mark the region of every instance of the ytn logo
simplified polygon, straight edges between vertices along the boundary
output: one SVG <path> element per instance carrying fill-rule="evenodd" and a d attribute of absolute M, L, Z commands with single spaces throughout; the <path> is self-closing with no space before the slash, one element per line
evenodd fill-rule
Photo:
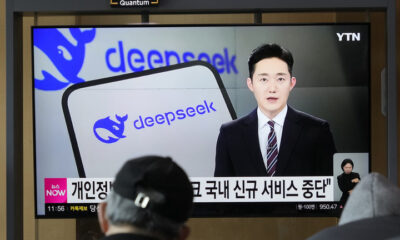
<path fill-rule="evenodd" d="M 115 115 L 116 118 L 118 122 L 111 120 L 109 116 L 100 120 L 96 121 L 93 127 L 93 131 L 96 138 L 102 142 L 107 143 L 112 143 L 117 142 L 119 139 L 127 137 L 123 135 L 125 128 L 125 122 L 128 118 L 128 114 L 122 117 Z M 104 137 L 99 134 L 100 130 L 104 132 L 105 129 L 106 135 Z M 108 133 L 112 133 L 111 137 Z"/>
<path fill-rule="evenodd" d="M 339 41 L 360 41 L 361 39 L 361 35 L 358 31 L 358 33 L 336 33 L 337 36 Z"/>

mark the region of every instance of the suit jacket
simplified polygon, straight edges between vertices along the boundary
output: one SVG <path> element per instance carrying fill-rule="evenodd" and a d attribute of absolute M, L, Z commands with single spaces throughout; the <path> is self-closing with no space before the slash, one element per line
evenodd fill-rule
<path fill-rule="evenodd" d="M 288 106 L 287 114 L 284 123 L 275 176 L 324 176 L 333 175 L 333 155 L 336 151 L 333 137 L 330 130 L 329 125 L 326 121 L 296 110 Z M 213 176 L 266 176 L 267 173 L 260 149 L 258 134 L 258 120 L 256 109 L 248 115 L 228 123 L 221 125 L 220 132 L 217 143 L 215 171 Z"/>

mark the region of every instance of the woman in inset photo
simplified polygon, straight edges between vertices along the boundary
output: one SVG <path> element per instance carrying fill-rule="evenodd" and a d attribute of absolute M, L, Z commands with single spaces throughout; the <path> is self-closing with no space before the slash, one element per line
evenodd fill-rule
<path fill-rule="evenodd" d="M 341 167 L 343 171 L 343 173 L 337 177 L 339 187 L 342 192 L 343 192 L 340 201 L 341 205 L 345 205 L 346 201 L 356 185 L 360 180 L 361 179 L 359 174 L 355 172 L 353 172 L 354 164 L 352 160 L 350 159 L 344 159 L 341 164 Z"/>

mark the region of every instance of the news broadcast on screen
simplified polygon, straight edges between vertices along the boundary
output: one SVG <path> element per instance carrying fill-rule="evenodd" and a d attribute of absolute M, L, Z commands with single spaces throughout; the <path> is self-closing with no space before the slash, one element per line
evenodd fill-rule
<path fill-rule="evenodd" d="M 98 203 L 104 201 L 112 188 L 114 176 L 127 160 L 146 155 L 169 156 L 185 170 L 191 180 L 194 193 L 193 217 L 314 216 L 338 217 L 345 203 L 346 181 L 341 175 L 350 172 L 361 178 L 370 172 L 370 47 L 369 24 L 298 24 L 292 25 L 144 25 L 80 27 L 48 26 L 32 27 L 35 176 L 36 218 L 74 218 L 95 216 Z"/>

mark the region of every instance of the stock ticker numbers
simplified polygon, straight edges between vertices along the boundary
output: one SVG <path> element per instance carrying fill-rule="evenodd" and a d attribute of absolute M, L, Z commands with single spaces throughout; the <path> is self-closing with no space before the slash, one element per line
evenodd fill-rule
<path fill-rule="evenodd" d="M 335 203 L 330 203 L 326 202 L 328 203 L 299 203 L 296 205 L 296 209 L 300 212 L 330 212 L 334 211 L 339 210 L 339 204 Z"/>

